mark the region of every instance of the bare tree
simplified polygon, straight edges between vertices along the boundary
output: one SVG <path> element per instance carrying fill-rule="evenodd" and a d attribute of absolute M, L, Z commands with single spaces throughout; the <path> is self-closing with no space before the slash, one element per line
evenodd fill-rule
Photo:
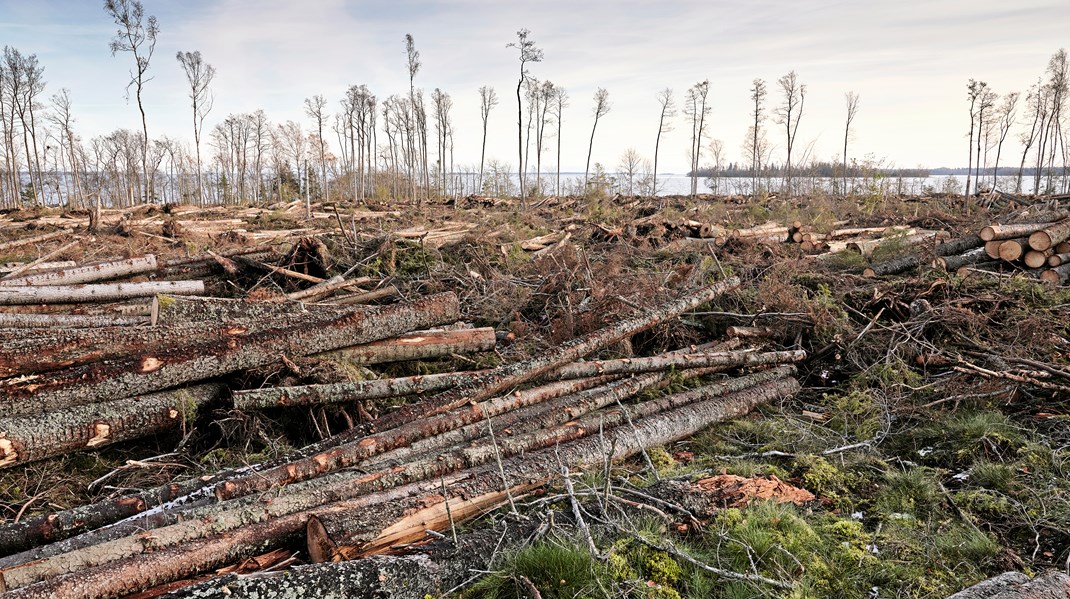
<path fill-rule="evenodd" d="M 561 153 L 563 112 L 564 108 L 568 106 L 569 95 L 565 89 L 559 86 L 555 88 L 555 95 L 553 100 L 554 108 L 554 116 L 557 127 L 557 138 L 556 167 L 555 171 L 556 175 L 555 195 L 561 196 Z"/>
<path fill-rule="evenodd" d="M 70 96 L 70 90 L 63 88 L 51 97 L 52 112 L 49 118 L 59 130 L 60 154 L 66 152 L 66 157 L 69 162 L 69 174 L 67 178 L 68 190 L 68 197 L 67 206 L 73 208 L 78 206 L 81 202 L 78 162 L 77 156 L 78 140 L 73 130 L 74 118 L 72 114 L 72 102 Z"/>
<path fill-rule="evenodd" d="M 452 124 L 451 126 L 450 112 L 452 108 L 452 99 L 448 93 L 443 92 L 437 87 L 432 94 L 436 126 L 436 136 L 439 167 L 439 182 L 441 195 L 446 196 L 448 192 L 447 187 L 447 147 L 451 134 Z"/>
<path fill-rule="evenodd" d="M 848 143 L 850 134 L 851 126 L 857 114 L 860 103 L 860 96 L 854 91 L 845 92 L 846 114 L 843 160 L 842 166 L 843 170 L 843 177 L 842 186 L 844 197 L 848 195 L 847 179 L 848 167 Z"/>
<path fill-rule="evenodd" d="M 788 194 L 792 193 L 792 169 L 791 158 L 799 123 L 803 113 L 806 90 L 806 86 L 799 83 L 795 72 L 791 71 L 777 81 L 783 95 L 783 102 L 776 110 L 777 123 L 785 126 L 786 140 L 785 185 Z"/>
<path fill-rule="evenodd" d="M 130 73 L 131 79 L 126 88 L 128 96 L 131 85 L 135 87 L 137 101 L 142 123 L 143 144 L 142 149 L 142 172 L 145 202 L 152 201 L 152 186 L 148 166 L 148 142 L 147 123 L 142 96 L 144 85 L 152 78 L 146 76 L 157 39 L 159 29 L 156 16 L 149 16 L 145 19 L 142 3 L 138 0 L 104 0 L 104 10 L 119 27 L 114 38 L 109 45 L 113 56 L 120 52 L 130 52 L 134 58 L 135 66 Z"/>
<path fill-rule="evenodd" d="M 1019 134 L 1019 140 L 1023 146 L 1023 151 L 1016 179 L 1015 192 L 1021 192 L 1025 163 L 1032 146 L 1037 142 L 1047 117 L 1047 102 L 1045 92 L 1046 88 L 1040 79 L 1027 92 L 1026 104 L 1028 113 L 1033 118 L 1030 130 Z"/>
<path fill-rule="evenodd" d="M 671 88 L 666 88 L 659 92 L 657 97 L 660 107 L 659 125 L 656 138 L 654 155 L 653 160 L 653 171 L 652 194 L 656 196 L 658 191 L 657 184 L 657 170 L 660 142 L 661 136 L 665 133 L 672 131 L 672 120 L 676 115 L 676 108 L 673 96 L 673 92 Z"/>
<path fill-rule="evenodd" d="M 420 161 L 413 166 L 420 166 L 418 171 L 422 176 L 425 194 L 430 193 L 430 178 L 427 147 L 427 126 L 426 111 L 424 107 L 422 90 L 418 93 L 414 86 L 414 77 L 422 66 L 419 53 L 415 48 L 414 39 L 410 33 L 405 35 L 408 70 L 410 82 L 410 100 L 415 136 L 410 142 L 412 150 L 419 148 Z M 412 184 L 414 199 L 419 206 L 419 200 L 415 192 L 415 180 Z M 412 158 L 416 158 L 415 151 Z"/>
<path fill-rule="evenodd" d="M 725 148 L 723 140 L 719 139 L 711 139 L 709 146 L 713 161 L 711 177 L 706 182 L 713 183 L 710 186 L 714 193 L 720 193 L 720 181 L 723 168 L 723 163 Z"/>
<path fill-rule="evenodd" d="M 535 46 L 535 42 L 529 38 L 531 32 L 527 29 L 522 29 L 517 32 L 518 41 L 507 44 L 507 47 L 519 49 L 520 73 L 516 92 L 518 111 L 518 174 L 520 181 L 520 205 L 524 208 L 526 200 L 524 174 L 523 170 L 524 166 L 523 105 L 521 95 L 521 91 L 528 76 L 526 68 L 526 64 L 530 62 L 540 62 L 543 58 L 543 51 Z"/>
<path fill-rule="evenodd" d="M 43 205 L 44 186 L 37 142 L 37 131 L 34 108 L 38 105 L 36 97 L 44 91 L 43 68 L 39 65 L 36 55 L 24 55 L 17 49 L 5 46 L 3 53 L 3 61 L 7 75 L 7 90 L 11 105 L 11 129 L 14 130 L 14 115 L 18 116 L 21 127 L 28 174 L 35 204 Z M 17 167 L 14 180 L 16 193 L 21 189 Z"/>
<path fill-rule="evenodd" d="M 638 151 L 633 148 L 629 148 L 622 154 L 618 167 L 618 171 L 624 179 L 622 183 L 622 187 L 626 195 L 634 195 L 636 181 L 640 174 L 642 167 L 643 160 Z"/>
<path fill-rule="evenodd" d="M 692 130 L 691 145 L 689 151 L 689 156 L 691 160 L 691 188 L 690 193 L 693 198 L 698 193 L 698 172 L 700 165 L 702 148 L 705 136 L 706 119 L 711 111 L 707 101 L 710 85 L 708 79 L 694 84 L 687 92 L 685 104 L 685 110 L 691 122 Z"/>
<path fill-rule="evenodd" d="M 217 72 L 214 67 L 204 61 L 199 51 L 185 52 L 179 51 L 176 56 L 185 73 L 189 84 L 193 118 L 193 127 L 196 157 L 196 178 L 198 202 L 204 206 L 201 150 L 200 143 L 204 120 L 212 108 L 213 100 L 207 88 Z"/>
<path fill-rule="evenodd" d="M 483 134 L 481 148 L 481 156 L 477 190 L 482 194 L 483 176 L 484 172 L 485 156 L 488 122 L 490 111 L 500 102 L 493 87 L 487 86 L 482 86 L 479 90 L 481 101 L 481 114 L 483 129 Z"/>
<path fill-rule="evenodd" d="M 994 105 L 997 95 L 989 89 L 986 84 L 982 83 L 977 105 L 977 127 L 976 160 L 974 165 L 975 171 L 974 182 L 975 180 L 975 190 L 979 193 L 981 185 L 981 174 L 983 166 L 981 159 L 982 139 L 986 137 L 991 124 L 991 116 L 988 112 Z"/>
<path fill-rule="evenodd" d="M 550 112 L 550 107 L 556 95 L 556 86 L 550 81 L 545 81 L 538 87 L 536 112 L 538 113 L 536 127 L 536 179 L 539 193 L 543 195 L 541 161 L 543 150 L 543 145 L 546 127 L 549 122 Z"/>
<path fill-rule="evenodd" d="M 751 159 L 752 185 L 752 194 L 757 194 L 758 186 L 759 169 L 761 161 L 764 136 L 762 130 L 762 124 L 764 120 L 765 100 L 767 96 L 767 87 L 765 81 L 761 79 L 753 79 L 750 98 L 754 105 L 753 120 L 749 134 L 749 144 Z"/>
<path fill-rule="evenodd" d="M 326 98 L 321 95 L 316 95 L 311 98 L 305 99 L 305 112 L 308 117 L 312 118 L 316 125 L 316 141 L 315 146 L 317 150 L 320 165 L 322 190 L 325 190 L 325 199 L 329 201 L 329 185 L 326 173 L 326 145 L 323 136 L 323 130 L 326 117 L 324 110 L 327 104 Z M 307 218 L 311 218 L 311 213 L 309 213 Z"/>
<path fill-rule="evenodd" d="M 970 196 L 971 181 L 973 166 L 973 148 L 974 130 L 977 114 L 977 103 L 983 93 L 988 88 L 986 83 L 977 81 L 971 78 L 968 82 L 967 86 L 968 90 L 970 125 L 969 134 L 968 157 L 968 167 L 967 178 L 965 186 L 965 196 Z"/>
<path fill-rule="evenodd" d="M 999 125 L 999 131 L 996 158 L 993 173 L 993 177 L 992 188 L 996 190 L 998 178 L 998 170 L 1000 159 L 1002 146 L 1010 130 L 1015 123 L 1016 118 L 1017 104 L 1020 94 L 1017 92 L 1010 92 L 1004 96 L 1003 101 L 999 107 L 997 116 Z"/>
<path fill-rule="evenodd" d="M 1038 151 L 1037 168 L 1034 193 L 1039 193 L 1043 173 L 1047 173 L 1047 191 L 1053 191 L 1054 162 L 1060 145 L 1064 151 L 1063 169 L 1065 174 L 1067 163 L 1065 154 L 1066 146 L 1063 137 L 1063 111 L 1070 88 L 1070 65 L 1066 49 L 1060 49 L 1051 58 L 1046 69 L 1048 79 L 1045 85 L 1048 104 L 1046 108 L 1047 124 L 1042 128 Z"/>
<path fill-rule="evenodd" d="M 584 193 L 586 194 L 587 190 L 591 156 L 593 151 L 593 142 L 598 122 L 600 118 L 609 112 L 611 106 L 608 100 L 609 95 L 607 90 L 603 88 L 598 88 L 595 93 L 594 97 L 595 105 L 593 112 L 594 120 L 589 146 L 589 150 L 585 169 L 584 186 Z"/>

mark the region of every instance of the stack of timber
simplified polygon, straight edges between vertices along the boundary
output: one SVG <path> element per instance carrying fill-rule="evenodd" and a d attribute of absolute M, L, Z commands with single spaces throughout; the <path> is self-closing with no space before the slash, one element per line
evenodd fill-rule
<path fill-rule="evenodd" d="M 964 275 L 980 272 L 1002 273 L 1006 272 L 1023 273 L 1027 276 L 1055 284 L 1065 284 L 1070 276 L 1070 214 L 1064 211 L 1035 214 L 1030 220 L 1035 221 L 1004 224 L 994 223 L 977 231 L 978 246 L 962 253 L 948 254 L 933 261 L 933 266 Z"/>
<path fill-rule="evenodd" d="M 73 435 L 68 449 L 97 447 L 157 420 L 179 420 L 191 406 L 219 400 L 241 410 L 300 409 L 308 405 L 408 396 L 403 406 L 275 460 L 168 484 L 53 513 L 0 524 L 0 590 L 7 597 L 118 597 L 146 591 L 153 597 L 226 574 L 226 567 L 254 558 L 254 564 L 302 546 L 301 558 L 321 563 L 361 559 L 418 540 L 513 500 L 560 476 L 563 468 L 580 469 L 688 437 L 715 422 L 744 415 L 754 407 L 788 397 L 799 391 L 793 364 L 806 358 L 803 351 L 766 351 L 745 347 L 739 338 L 654 356 L 592 361 L 582 359 L 685 313 L 740 287 L 735 278 L 692 291 L 530 358 L 489 369 L 335 384 L 243 389 L 232 374 L 295 357 L 345 351 L 348 360 L 363 364 L 492 349 L 496 334 L 490 329 L 456 327 L 420 331 L 459 320 L 459 302 L 452 292 L 376 307 L 288 302 L 276 303 L 169 295 L 156 298 L 155 325 L 72 330 L 38 337 L 3 331 L 0 436 L 7 466 L 49 455 Z M 684 378 L 696 381 L 687 391 L 658 394 L 641 393 Z"/>

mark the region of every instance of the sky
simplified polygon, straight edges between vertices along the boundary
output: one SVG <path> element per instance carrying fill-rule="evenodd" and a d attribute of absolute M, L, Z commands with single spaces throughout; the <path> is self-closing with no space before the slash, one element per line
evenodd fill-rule
<path fill-rule="evenodd" d="M 524 27 L 544 54 L 543 62 L 529 64 L 529 75 L 565 88 L 571 98 L 563 118 L 562 171 L 583 171 L 591 133 L 595 90 L 608 89 L 612 109 L 598 122 L 592 160 L 613 171 L 629 147 L 652 159 L 659 115 L 658 90 L 671 87 L 681 108 L 687 88 L 708 78 L 712 111 L 708 137 L 723 142 L 727 160 L 741 161 L 751 110 L 748 90 L 756 77 L 768 82 L 770 109 L 782 101 L 775 80 L 793 70 L 808 90 L 796 145 L 822 161 L 842 156 L 846 91 L 862 97 L 850 140 L 849 156 L 898 167 L 965 166 L 969 120 L 966 86 L 969 77 L 985 81 L 998 93 L 1024 91 L 1042 75 L 1052 53 L 1070 44 L 1070 9 L 1064 0 L 640 0 L 452 0 L 445 2 L 410 0 L 142 0 L 147 15 L 157 16 L 160 32 L 143 95 L 150 137 L 165 135 L 193 143 L 188 84 L 175 56 L 178 51 L 199 51 L 218 72 L 211 86 L 214 104 L 206 130 L 233 114 L 264 109 L 273 122 L 295 121 L 312 130 L 303 100 L 321 93 L 334 113 L 348 86 L 366 84 L 379 99 L 409 90 L 404 35 L 413 34 L 422 65 L 414 83 L 429 94 L 437 87 L 452 96 L 456 165 L 478 165 L 481 137 L 479 87 L 494 86 L 501 101 L 489 117 L 488 157 L 516 165 L 518 51 L 507 46 Z M 61 88 L 70 89 L 77 133 L 85 140 L 120 128 L 141 129 L 135 97 L 125 98 L 133 60 L 129 54 L 112 55 L 108 46 L 117 29 L 97 0 L 0 0 L 0 43 L 37 56 L 44 69 L 46 99 Z M 691 128 L 680 113 L 673 131 L 662 137 L 659 172 L 687 172 Z M 784 160 L 784 132 L 770 117 L 766 124 L 775 162 Z M 1011 135 L 1004 155 L 1021 152 Z"/>

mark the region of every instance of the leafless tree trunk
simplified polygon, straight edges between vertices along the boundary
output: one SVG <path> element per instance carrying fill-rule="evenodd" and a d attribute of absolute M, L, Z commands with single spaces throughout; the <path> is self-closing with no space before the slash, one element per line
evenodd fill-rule
<path fill-rule="evenodd" d="M 998 113 L 999 131 L 997 150 L 993 172 L 993 181 L 992 185 L 993 191 L 997 187 L 999 163 L 1001 154 L 1002 146 L 1011 128 L 1015 124 L 1017 103 L 1020 94 L 1017 92 L 1011 92 L 1005 96 Z"/>
<path fill-rule="evenodd" d="M 673 92 L 671 88 L 666 88 L 659 92 L 657 98 L 661 108 L 660 112 L 658 132 L 656 138 L 653 162 L 653 173 L 652 194 L 657 196 L 658 190 L 657 183 L 658 161 L 661 136 L 665 133 L 672 131 L 672 120 L 676 115 L 676 109 L 673 97 Z"/>
<path fill-rule="evenodd" d="M 760 161 L 762 156 L 761 147 L 759 141 L 761 134 L 761 125 L 764 118 L 764 105 L 767 94 L 767 87 L 765 81 L 760 79 L 754 79 L 751 90 L 751 99 L 754 103 L 754 120 L 752 128 L 751 154 L 752 160 L 751 164 L 752 176 L 752 194 L 757 195 Z"/>
<path fill-rule="evenodd" d="M 710 108 L 706 101 L 710 91 L 710 81 L 708 79 L 697 83 L 687 90 L 687 100 L 686 107 L 687 113 L 691 118 L 691 147 L 688 151 L 691 161 L 691 197 L 695 197 L 698 193 L 698 173 L 702 160 L 702 143 L 706 135 L 706 118 L 710 112 Z"/>
<path fill-rule="evenodd" d="M 143 4 L 138 0 L 105 0 L 104 7 L 105 11 L 119 27 L 110 47 L 113 56 L 119 52 L 129 52 L 134 56 L 135 67 L 130 73 L 131 79 L 127 86 L 127 94 L 132 84 L 136 90 L 136 97 L 143 127 L 142 154 L 142 173 L 144 188 L 144 201 L 149 202 L 152 198 L 152 187 L 148 169 L 148 144 L 147 123 L 142 96 L 144 85 L 149 79 L 146 75 L 156 42 L 159 29 L 156 16 L 149 16 L 145 22 Z"/>
<path fill-rule="evenodd" d="M 522 209 L 526 207 L 526 194 L 523 167 L 524 169 L 523 105 L 521 95 L 521 91 L 528 76 L 525 65 L 529 62 L 541 62 L 543 58 L 543 51 L 536 47 L 534 41 L 529 39 L 530 31 L 526 29 L 522 29 L 517 32 L 518 41 L 507 44 L 506 46 L 519 49 L 520 73 L 516 92 L 518 111 L 518 172 L 520 188 L 520 205 Z"/>
<path fill-rule="evenodd" d="M 785 187 L 788 194 L 792 194 L 792 170 L 791 157 L 796 138 L 797 130 L 803 112 L 806 90 L 806 86 L 798 82 L 796 73 L 792 71 L 780 78 L 778 82 L 784 97 L 783 103 L 776 109 L 777 123 L 785 126 L 786 140 Z"/>
<path fill-rule="evenodd" d="M 846 118 L 844 142 L 843 165 L 843 193 L 845 197 L 848 195 L 847 178 L 848 168 L 848 144 L 851 126 L 857 114 L 859 107 L 860 97 L 855 91 L 850 91 L 845 94 L 846 108 Z"/>
<path fill-rule="evenodd" d="M 555 119 L 557 127 L 557 138 L 556 167 L 555 171 L 556 175 L 555 195 L 561 196 L 561 155 L 562 133 L 563 110 L 568 104 L 569 97 L 567 91 L 561 87 L 555 87 L 555 94 L 554 102 L 555 112 Z"/>
<path fill-rule="evenodd" d="M 306 115 L 314 120 L 317 128 L 316 139 L 317 152 L 319 157 L 321 176 L 321 193 L 324 193 L 324 199 L 329 200 L 329 184 L 327 180 L 326 167 L 326 154 L 325 142 L 323 135 L 324 122 L 326 117 L 324 112 L 327 102 L 326 98 L 321 95 L 316 95 L 305 100 L 305 107 Z"/>
<path fill-rule="evenodd" d="M 493 87 L 483 86 L 479 89 L 481 101 L 481 114 L 483 129 L 483 134 L 481 146 L 481 153 L 480 166 L 477 187 L 477 192 L 482 194 L 486 144 L 488 121 L 490 111 L 498 104 L 499 100 Z"/>
<path fill-rule="evenodd" d="M 980 191 L 983 166 L 981 158 L 982 139 L 986 138 L 991 124 L 991 119 L 986 116 L 986 112 L 993 107 L 996 96 L 996 94 L 986 87 L 988 85 L 982 82 L 980 94 L 978 98 L 979 102 L 977 113 L 977 132 L 976 155 L 974 181 L 975 191 Z"/>
<path fill-rule="evenodd" d="M 965 186 L 965 196 L 970 196 L 971 181 L 973 165 L 973 147 L 974 127 L 976 120 L 976 104 L 983 90 L 987 87 L 986 83 L 977 81 L 971 78 L 968 83 L 968 98 L 970 103 L 969 107 L 970 123 L 968 153 L 968 167 L 967 178 Z"/>
<path fill-rule="evenodd" d="M 588 180 L 590 168 L 590 162 L 593 150 L 593 142 L 598 122 L 602 116 L 608 113 L 611 107 L 608 98 L 608 91 L 603 88 L 598 88 L 594 96 L 595 106 L 593 111 L 594 121 L 592 128 L 592 132 L 589 144 L 589 150 L 586 164 L 584 182 L 584 194 L 588 194 Z"/>
<path fill-rule="evenodd" d="M 186 75 L 190 88 L 190 95 L 193 117 L 193 127 L 196 157 L 196 180 L 198 204 L 204 205 L 202 173 L 202 163 L 200 143 L 204 120 L 212 108 L 213 100 L 208 91 L 208 87 L 215 75 L 215 68 L 204 61 L 199 51 L 192 52 L 178 52 L 176 56 Z"/>

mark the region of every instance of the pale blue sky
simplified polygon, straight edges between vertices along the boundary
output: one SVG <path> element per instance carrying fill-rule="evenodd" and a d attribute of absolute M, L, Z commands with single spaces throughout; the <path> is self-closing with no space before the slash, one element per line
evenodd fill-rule
<path fill-rule="evenodd" d="M 1021 0 L 1011 3 L 988 0 L 931 0 L 571 1 L 460 0 L 451 2 L 310 0 L 142 0 L 147 13 L 158 17 L 161 30 L 144 95 L 151 133 L 192 140 L 186 85 L 174 53 L 197 50 L 219 71 L 212 86 L 216 106 L 206 122 L 209 128 L 230 114 L 263 108 L 275 122 L 293 119 L 309 127 L 302 100 L 315 94 L 327 96 L 332 112 L 349 84 L 365 84 L 381 98 L 408 90 L 403 35 L 412 33 L 424 64 L 415 82 L 429 92 L 438 86 L 453 96 L 457 164 L 475 164 L 479 158 L 479 86 L 494 85 L 502 101 L 491 115 L 487 155 L 515 164 L 517 52 L 505 47 L 525 27 L 546 56 L 529 73 L 567 88 L 572 100 L 564 116 L 563 169 L 583 170 L 591 124 L 592 95 L 597 87 L 608 88 L 613 108 L 599 125 L 593 159 L 613 169 L 628 146 L 651 157 L 658 116 L 657 90 L 672 87 L 681 106 L 686 87 L 709 78 L 713 111 L 710 137 L 723 140 L 730 160 L 739 160 L 748 122 L 748 87 L 757 76 L 770 83 L 770 106 L 778 102 L 774 80 L 793 69 L 809 89 L 798 137 L 799 148 L 812 144 L 815 157 L 831 160 L 842 151 L 844 92 L 854 89 L 862 98 L 850 155 L 870 154 L 898 166 L 964 166 L 967 124 L 966 81 L 971 77 L 987 81 L 996 92 L 1023 91 L 1041 74 L 1051 54 L 1070 43 L 1070 9 L 1064 0 Z M 116 29 L 98 2 L 85 0 L 0 0 L 0 42 L 37 55 L 45 69 L 46 97 L 62 87 L 71 89 L 78 131 L 85 139 L 120 127 L 139 128 L 136 105 L 123 99 L 132 59 L 127 55 L 112 57 L 107 44 Z M 661 171 L 686 170 L 689 129 L 682 117 L 662 145 Z M 767 124 L 778 162 L 783 156 L 783 134 L 770 120 Z"/>

